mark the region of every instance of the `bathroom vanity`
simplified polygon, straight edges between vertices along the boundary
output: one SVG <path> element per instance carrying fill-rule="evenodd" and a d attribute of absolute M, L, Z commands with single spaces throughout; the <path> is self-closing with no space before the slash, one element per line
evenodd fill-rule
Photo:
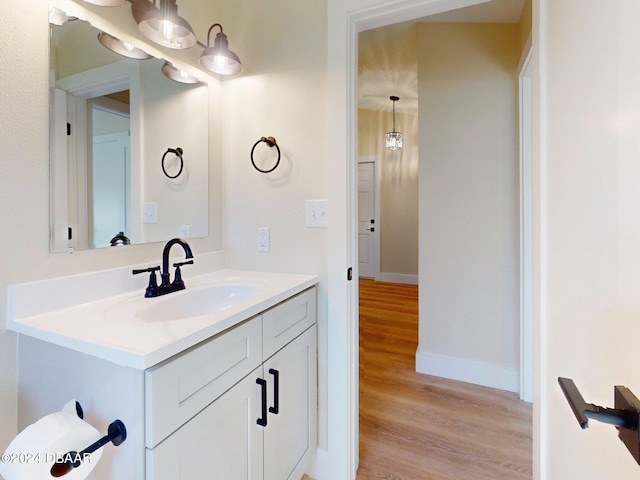
<path fill-rule="evenodd" d="M 113 419 L 121 419 L 127 427 L 127 440 L 118 447 L 107 445 L 94 473 L 98 479 L 141 480 L 218 478 L 233 479 L 300 480 L 316 452 L 317 416 L 316 277 L 223 270 L 186 279 L 188 289 L 159 298 L 144 299 L 144 288 L 70 305 L 59 299 L 55 310 L 50 304 L 38 308 L 24 304 L 26 298 L 45 288 L 66 291 L 79 281 L 75 297 L 82 299 L 91 276 L 68 277 L 64 288 L 49 281 L 11 287 L 9 297 L 9 328 L 19 333 L 19 370 L 20 430 L 43 416 L 58 410 L 73 397 L 83 405 L 86 420 L 102 432 Z"/>

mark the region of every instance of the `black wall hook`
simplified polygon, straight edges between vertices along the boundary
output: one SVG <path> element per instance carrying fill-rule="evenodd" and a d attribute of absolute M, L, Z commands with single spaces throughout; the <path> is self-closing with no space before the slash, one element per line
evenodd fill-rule
<path fill-rule="evenodd" d="M 586 403 L 583 397 L 572 380 L 567 378 L 559 377 L 558 382 L 578 422 L 583 429 L 587 429 L 589 419 L 595 420 L 616 426 L 618 430 L 620 439 L 626 446 L 636 461 L 640 465 L 640 400 L 625 386 L 614 386 L 614 408 L 601 407 L 597 405 Z"/>

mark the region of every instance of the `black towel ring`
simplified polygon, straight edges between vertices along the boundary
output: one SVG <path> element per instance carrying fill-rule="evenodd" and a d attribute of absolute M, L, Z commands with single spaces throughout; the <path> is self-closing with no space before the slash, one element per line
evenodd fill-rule
<path fill-rule="evenodd" d="M 269 173 L 275 170 L 278 166 L 280 162 L 281 157 L 281 153 L 275 138 L 270 136 L 271 137 L 263 137 L 254 144 L 251 151 L 251 161 L 255 169 L 262 173 Z M 270 147 L 275 147 L 278 153 L 278 157 L 275 164 L 272 168 L 265 170 L 259 168 L 256 164 L 254 160 L 254 151 L 257 145 L 262 142 L 264 142 Z"/>
<path fill-rule="evenodd" d="M 183 170 L 184 164 L 183 158 L 182 156 L 183 152 L 182 148 L 178 147 L 176 149 L 170 148 L 164 153 L 161 164 L 163 172 L 168 178 L 173 179 L 177 178 L 181 174 Z M 176 155 L 180 160 L 180 167 L 178 172 L 176 175 L 172 176 L 168 174 L 165 168 L 165 158 L 168 153 L 172 153 Z"/>

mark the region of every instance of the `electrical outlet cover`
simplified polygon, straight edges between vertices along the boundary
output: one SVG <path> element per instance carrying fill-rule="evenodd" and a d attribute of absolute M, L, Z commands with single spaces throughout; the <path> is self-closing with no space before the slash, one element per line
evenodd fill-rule
<path fill-rule="evenodd" d="M 270 252 L 270 233 L 268 227 L 258 227 L 258 252 Z"/>

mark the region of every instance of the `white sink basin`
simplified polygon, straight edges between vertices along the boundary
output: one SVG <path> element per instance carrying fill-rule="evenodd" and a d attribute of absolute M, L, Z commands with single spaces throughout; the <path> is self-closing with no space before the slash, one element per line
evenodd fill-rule
<path fill-rule="evenodd" d="M 317 283 L 317 277 L 308 275 L 270 273 L 223 269 L 185 279 L 186 289 L 158 297 L 144 298 L 144 285 L 123 292 L 111 286 L 131 283 L 131 267 L 125 267 L 95 274 L 79 275 L 52 280 L 12 286 L 10 292 L 7 326 L 10 330 L 104 359 L 117 364 L 138 369 L 146 369 L 267 309 Z"/>
<path fill-rule="evenodd" d="M 219 312 L 250 300 L 257 294 L 258 290 L 255 286 L 238 284 L 216 284 L 212 285 L 191 287 L 187 286 L 187 289 L 162 296 L 143 300 L 148 304 L 140 308 L 135 314 L 137 318 L 145 322 L 159 322 L 176 320 Z"/>

